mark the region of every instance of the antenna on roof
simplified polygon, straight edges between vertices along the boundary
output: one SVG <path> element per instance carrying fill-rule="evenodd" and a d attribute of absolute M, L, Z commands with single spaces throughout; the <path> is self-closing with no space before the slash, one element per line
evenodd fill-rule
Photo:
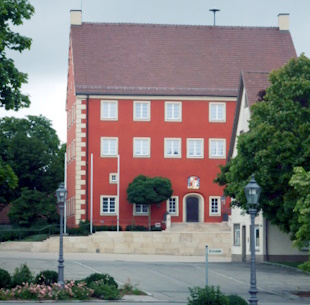
<path fill-rule="evenodd" d="M 213 9 L 208 10 L 211 11 L 214 13 L 214 27 L 216 24 L 216 12 L 219 12 L 220 10 L 215 8 Z"/>

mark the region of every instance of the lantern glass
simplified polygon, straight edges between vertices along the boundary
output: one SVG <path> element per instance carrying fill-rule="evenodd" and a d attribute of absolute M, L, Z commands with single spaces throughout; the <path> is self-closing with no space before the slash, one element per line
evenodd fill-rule
<path fill-rule="evenodd" d="M 67 191 L 64 187 L 64 183 L 62 181 L 59 185 L 59 187 L 56 191 L 57 201 L 58 203 L 65 202 L 67 195 Z"/>
<path fill-rule="evenodd" d="M 254 178 L 254 175 L 252 175 L 250 182 L 246 185 L 244 189 L 247 200 L 247 204 L 250 205 L 258 205 L 261 191 L 261 187 L 257 184 Z"/>

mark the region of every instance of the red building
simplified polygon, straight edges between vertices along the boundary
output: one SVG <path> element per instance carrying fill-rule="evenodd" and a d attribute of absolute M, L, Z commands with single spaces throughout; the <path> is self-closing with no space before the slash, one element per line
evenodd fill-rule
<path fill-rule="evenodd" d="M 279 27 L 239 27 L 127 24 L 83 23 L 81 11 L 71 11 L 71 21 L 67 97 L 68 128 L 67 139 L 67 225 L 76 226 L 82 220 L 92 220 L 94 224 L 117 225 L 117 218 L 122 228 L 131 223 L 147 225 L 149 211 L 153 224 L 162 221 L 167 210 L 170 214 L 172 222 L 221 222 L 230 202 L 221 205 L 222 188 L 213 183 L 220 165 L 225 163 L 230 143 L 241 71 L 270 71 L 283 65 L 296 54 L 289 31 L 281 23 L 288 15 L 279 15 Z M 133 205 L 128 202 L 126 191 L 129 183 L 140 174 L 152 177 L 161 176 L 171 180 L 174 195 L 159 207 L 152 205 L 150 212 L 147 205 Z"/>

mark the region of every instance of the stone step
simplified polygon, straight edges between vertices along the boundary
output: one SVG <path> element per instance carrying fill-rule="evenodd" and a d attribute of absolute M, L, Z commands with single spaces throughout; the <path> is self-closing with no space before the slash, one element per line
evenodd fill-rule
<path fill-rule="evenodd" d="M 171 228 L 170 226 L 169 231 L 180 232 L 216 232 L 229 231 L 230 233 L 231 229 L 229 223 L 223 222 L 221 223 L 171 223 Z"/>

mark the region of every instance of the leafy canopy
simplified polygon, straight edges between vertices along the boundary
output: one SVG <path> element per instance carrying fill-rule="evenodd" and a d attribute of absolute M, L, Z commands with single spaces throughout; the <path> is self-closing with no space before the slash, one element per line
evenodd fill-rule
<path fill-rule="evenodd" d="M 43 116 L 28 116 L 27 118 L 21 119 L 10 117 L 6 117 L 0 120 L 0 157 L 15 173 L 18 178 L 18 183 L 16 188 L 12 189 L 6 184 L 2 185 L 0 189 L 0 203 L 12 203 L 11 214 L 11 218 L 15 223 L 19 217 L 20 224 L 27 224 L 34 219 L 26 215 L 28 212 L 26 208 L 21 208 L 21 204 L 29 204 L 30 212 L 37 217 L 37 213 L 44 214 L 41 218 L 48 220 L 49 218 L 42 207 L 47 201 L 52 200 L 56 206 L 56 200 L 54 195 L 59 183 L 63 181 L 65 145 L 61 145 L 55 130 L 51 126 L 51 122 Z M 24 216 L 17 216 L 24 213 Z M 23 220 L 25 216 L 28 220 Z M 24 202 L 18 201 L 24 199 Z"/>
<path fill-rule="evenodd" d="M 262 188 L 259 207 L 263 210 L 264 216 L 274 224 L 280 227 L 283 231 L 295 233 L 299 229 L 298 212 L 295 208 L 298 197 L 297 191 L 289 184 L 295 166 L 302 166 L 306 171 L 310 171 L 310 61 L 306 56 L 302 55 L 297 59 L 292 59 L 284 66 L 278 70 L 270 73 L 269 78 L 271 85 L 267 89 L 263 101 L 255 103 L 251 109 L 251 118 L 249 122 L 249 132 L 242 134 L 238 137 L 237 150 L 237 156 L 229 161 L 226 165 L 221 167 L 221 172 L 215 180 L 218 184 L 226 186 L 225 191 L 226 195 L 236 199 L 233 204 L 246 209 L 246 199 L 244 193 L 244 188 L 253 172 L 257 182 Z"/>
<path fill-rule="evenodd" d="M 26 49 L 30 49 L 31 43 L 31 39 L 13 32 L 10 27 L 12 26 L 18 26 L 23 24 L 23 19 L 30 19 L 34 12 L 34 7 L 25 0 L 2 0 L 0 3 L 0 107 L 5 107 L 6 110 L 17 110 L 23 107 L 29 107 L 30 103 L 29 97 L 21 93 L 21 88 L 22 84 L 27 83 L 27 74 L 20 72 L 15 66 L 13 60 L 7 57 L 7 50 L 22 52 Z"/>
<path fill-rule="evenodd" d="M 143 175 L 139 175 L 130 183 L 127 189 L 127 198 L 130 203 L 143 204 L 158 204 L 166 200 L 171 197 L 172 193 L 172 188 L 170 180 L 166 178 L 161 177 L 157 177 L 151 178 Z"/>

